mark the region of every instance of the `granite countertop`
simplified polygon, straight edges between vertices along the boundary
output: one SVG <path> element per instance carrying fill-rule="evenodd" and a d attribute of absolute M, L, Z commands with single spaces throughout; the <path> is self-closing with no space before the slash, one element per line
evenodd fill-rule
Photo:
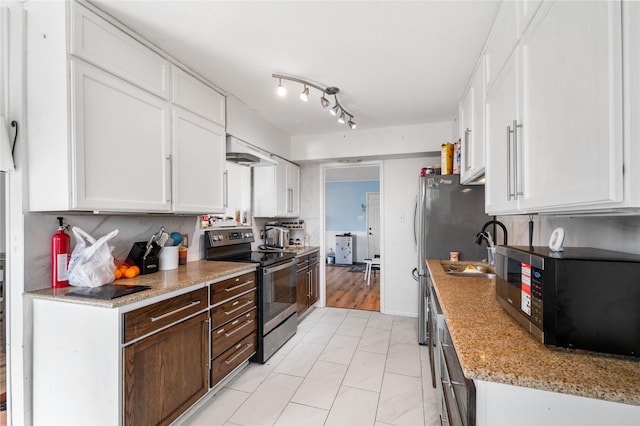
<path fill-rule="evenodd" d="M 314 252 L 319 251 L 320 247 L 318 246 L 309 246 L 305 247 L 291 247 L 283 249 L 259 249 L 258 252 L 275 252 L 273 251 L 282 252 L 286 252 L 295 253 L 298 257 L 310 254 Z"/>
<path fill-rule="evenodd" d="M 601 355 L 547 347 L 538 341 L 510 316 L 495 300 L 495 279 L 458 277 L 447 275 L 438 260 L 427 259 L 427 265 L 464 373 L 467 378 L 532 388 L 640 406 L 640 359 Z"/>
<path fill-rule="evenodd" d="M 161 271 L 136 277 L 131 279 L 121 279 L 114 282 L 114 284 L 132 285 L 143 285 L 150 286 L 150 289 L 142 291 L 125 296 L 109 300 L 96 299 L 72 296 L 67 296 L 65 294 L 80 288 L 71 286 L 58 289 L 48 288 L 26 293 L 25 296 L 35 299 L 47 299 L 73 303 L 90 305 L 99 307 L 114 308 L 119 307 L 178 290 L 204 283 L 238 273 L 255 271 L 256 263 L 246 263 L 200 260 L 181 265 L 176 270 Z"/>

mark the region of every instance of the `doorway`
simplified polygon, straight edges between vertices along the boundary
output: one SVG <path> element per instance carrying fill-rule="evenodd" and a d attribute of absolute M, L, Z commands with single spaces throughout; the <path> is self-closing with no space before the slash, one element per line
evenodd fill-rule
<path fill-rule="evenodd" d="M 375 311 L 381 311 L 381 289 L 382 275 L 379 268 L 374 268 L 367 282 L 365 259 L 371 259 L 375 254 L 380 255 L 380 231 L 381 225 L 380 198 L 381 182 L 380 163 L 373 162 L 355 165 L 327 165 L 324 169 L 323 177 L 324 195 L 323 201 L 324 221 L 324 243 L 327 253 L 334 251 L 336 262 L 325 267 L 325 305 L 331 307 L 348 308 Z"/>

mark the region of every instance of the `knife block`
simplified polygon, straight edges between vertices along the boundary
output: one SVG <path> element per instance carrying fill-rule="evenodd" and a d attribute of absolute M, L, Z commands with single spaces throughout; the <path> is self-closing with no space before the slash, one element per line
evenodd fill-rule
<path fill-rule="evenodd" d="M 144 257 L 146 250 L 147 242 L 135 242 L 131 249 L 127 258 L 127 264 L 135 264 L 140 270 L 141 275 L 157 272 L 159 269 L 159 261 L 158 257 L 161 247 L 153 241 L 152 244 L 152 248 L 148 255 Z"/>

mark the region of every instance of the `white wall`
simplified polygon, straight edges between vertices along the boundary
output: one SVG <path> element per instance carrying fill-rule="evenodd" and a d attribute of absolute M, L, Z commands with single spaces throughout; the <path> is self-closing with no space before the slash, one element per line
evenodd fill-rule
<path fill-rule="evenodd" d="M 384 195 L 384 239 L 385 243 L 383 261 L 385 313 L 398 315 L 417 316 L 418 312 L 418 289 L 417 282 L 411 277 L 411 272 L 417 265 L 417 252 L 414 244 L 413 227 L 413 217 L 415 209 L 415 198 L 417 194 L 420 169 L 425 166 L 435 164 L 439 161 L 439 157 L 420 157 L 409 159 L 385 160 L 383 173 L 384 179 L 382 191 Z"/>
<path fill-rule="evenodd" d="M 226 133 L 230 134 L 238 138 L 267 151 L 285 158 L 289 158 L 290 154 L 290 138 L 288 134 L 263 119 L 259 114 L 233 95 L 228 95 L 226 103 L 227 113 Z"/>
<path fill-rule="evenodd" d="M 315 135 L 291 136 L 291 161 L 326 160 L 343 158 L 362 158 L 373 157 L 424 154 L 431 152 L 439 151 L 442 143 L 451 141 L 453 125 L 451 121 L 434 123 L 363 130 L 349 130 L 343 132 Z"/>

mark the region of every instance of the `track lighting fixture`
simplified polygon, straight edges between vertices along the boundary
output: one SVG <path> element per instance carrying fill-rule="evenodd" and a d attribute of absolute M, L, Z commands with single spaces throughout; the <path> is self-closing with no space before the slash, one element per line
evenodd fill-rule
<path fill-rule="evenodd" d="M 305 84 L 303 92 L 301 93 L 300 98 L 302 101 L 306 102 L 308 101 L 309 93 L 309 89 Z"/>
<path fill-rule="evenodd" d="M 356 123 L 353 121 L 354 115 L 352 114 L 341 105 L 337 97 L 339 92 L 339 88 L 333 86 L 324 88 L 318 85 L 296 77 L 277 74 L 272 74 L 272 77 L 278 79 L 277 94 L 280 96 L 286 96 L 286 89 L 282 84 L 282 79 L 295 82 L 302 84 L 305 87 L 300 95 L 300 100 L 307 102 L 309 98 L 309 87 L 313 87 L 321 92 L 320 102 L 322 107 L 325 108 L 329 107 L 330 103 L 326 96 L 334 96 L 335 104 L 329 111 L 332 115 L 339 117 L 338 122 L 342 124 L 347 123 L 351 130 L 356 128 Z"/>

